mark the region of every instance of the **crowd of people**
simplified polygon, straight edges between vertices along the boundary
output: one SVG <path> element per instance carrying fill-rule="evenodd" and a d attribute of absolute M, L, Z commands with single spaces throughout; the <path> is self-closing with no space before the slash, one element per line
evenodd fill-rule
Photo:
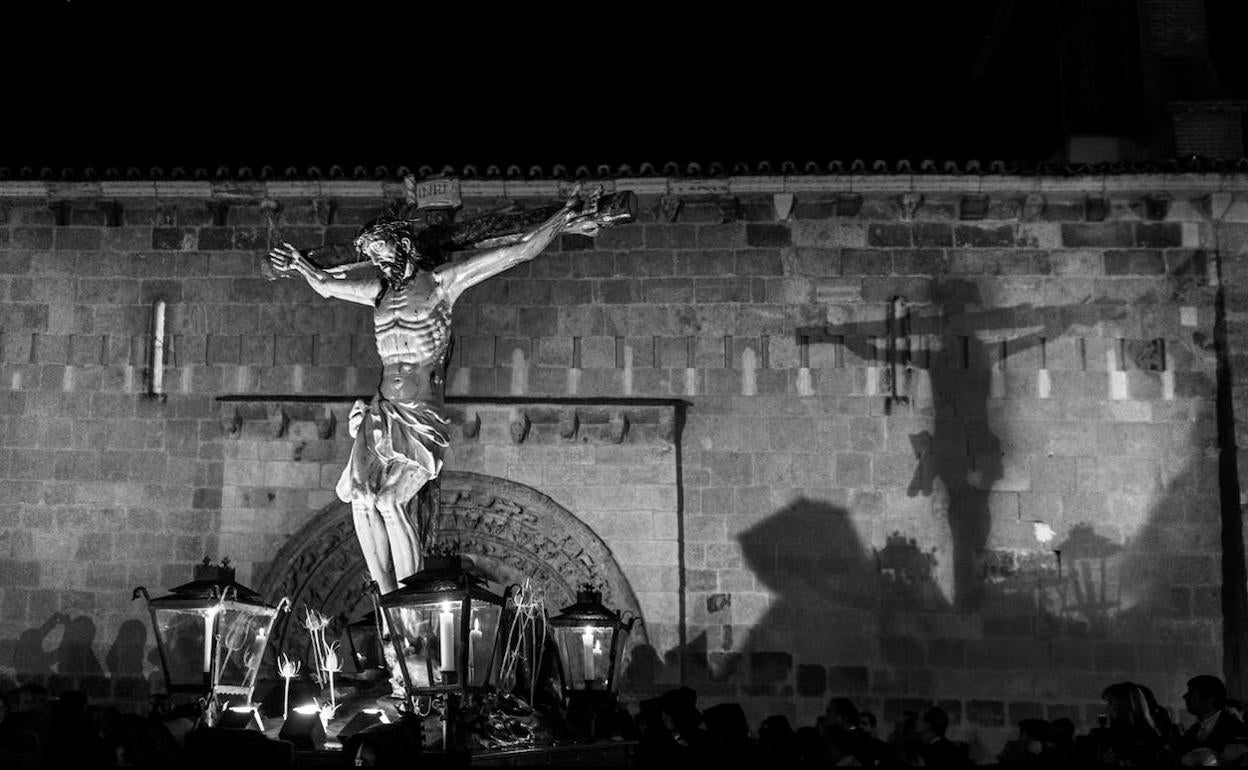
<path fill-rule="evenodd" d="M 860 711 L 849 698 L 833 698 L 815 724 L 794 729 L 786 716 L 769 716 L 752 736 L 739 704 L 715 705 L 699 713 L 692 689 L 680 688 L 643 704 L 637 723 L 641 765 L 690 761 L 740 760 L 743 756 L 764 761 L 779 760 L 790 767 L 906 767 L 917 766 L 966 767 L 973 764 L 969 744 L 948 738 L 950 715 L 940 706 L 905 713 L 886 739 L 877 735 L 878 718 L 870 711 Z M 1229 700 L 1223 680 L 1210 674 L 1190 678 L 1182 700 L 1193 722 L 1184 729 L 1175 722 L 1147 686 L 1131 682 L 1114 683 L 1101 692 L 1105 705 L 1097 726 L 1080 735 L 1072 719 L 1022 719 L 1001 753 L 984 764 L 1005 768 L 1062 768 L 1248 766 L 1248 735 L 1238 701 Z"/>
<path fill-rule="evenodd" d="M 904 713 L 886 737 L 879 734 L 877 716 L 843 697 L 832 698 L 814 724 L 795 728 L 782 714 L 768 717 L 753 731 L 740 704 L 724 703 L 698 709 L 696 691 L 686 686 L 641 702 L 636 713 L 620 708 L 611 728 L 614 738 L 636 741 L 635 757 L 638 768 L 722 762 L 732 766 L 763 762 L 782 767 L 815 768 L 844 766 L 907 767 L 915 766 L 968 767 L 974 763 L 967 743 L 949 739 L 950 715 L 938 706 Z M 1111 685 L 1103 691 L 1104 709 L 1095 727 L 1080 735 L 1071 719 L 1023 719 L 1015 726 L 1017 731 L 998 756 L 985 763 L 1005 768 L 1248 766 L 1248 733 L 1238 703 L 1228 699 L 1225 685 L 1217 676 L 1202 675 L 1191 678 L 1182 699 L 1192 723 L 1182 729 L 1146 686 L 1126 681 Z M 89 705 L 83 692 L 69 690 L 51 698 L 45 688 L 33 683 L 11 689 L 0 704 L 0 768 L 82 767 L 193 767 L 218 765 L 227 757 L 214 755 L 209 747 L 226 745 L 209 739 L 214 728 L 201 727 L 195 707 L 170 708 L 167 701 L 155 700 L 148 716 L 125 714 L 114 708 Z M 269 767 L 291 766 L 295 756 L 291 745 L 256 732 L 231 731 L 233 751 L 244 751 L 249 759 Z M 368 752 L 343 751 L 343 765 L 357 767 Z"/>

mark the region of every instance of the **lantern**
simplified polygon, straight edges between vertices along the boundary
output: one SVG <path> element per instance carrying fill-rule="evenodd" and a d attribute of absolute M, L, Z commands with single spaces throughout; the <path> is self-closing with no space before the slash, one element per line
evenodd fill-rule
<path fill-rule="evenodd" d="M 428 557 L 424 569 L 402 581 L 404 586 L 379 598 L 409 696 L 430 695 L 440 692 L 462 692 L 492 684 L 500 661 L 495 653 L 504 599 L 486 588 L 486 580 L 476 572 L 471 561 L 461 556 Z"/>
<path fill-rule="evenodd" d="M 234 581 L 235 571 L 227 559 L 214 566 L 206 559 L 194 569 L 194 580 L 172 589 L 169 595 L 152 599 L 142 585 L 134 589 L 133 599 L 143 596 L 147 602 L 167 689 L 170 694 L 190 693 L 214 697 L 223 696 L 236 706 L 250 706 L 256 678 L 270 632 L 279 610 L 288 609 L 289 599 L 283 598 L 276 607 L 266 604 L 255 591 Z"/>
<path fill-rule="evenodd" d="M 613 693 L 617 691 L 617 674 L 627 639 L 636 618 L 623 619 L 620 613 L 609 609 L 601 603 L 601 592 L 585 585 L 577 594 L 577 601 L 549 620 L 559 651 L 565 679 L 565 687 L 573 691 L 598 691 Z"/>

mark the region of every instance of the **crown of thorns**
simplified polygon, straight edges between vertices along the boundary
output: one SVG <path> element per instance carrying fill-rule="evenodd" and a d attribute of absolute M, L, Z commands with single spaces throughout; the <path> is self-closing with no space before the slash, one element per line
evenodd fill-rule
<path fill-rule="evenodd" d="M 386 217 L 363 229 L 354 240 L 354 244 L 357 250 L 362 250 L 370 242 L 384 239 L 391 240 L 397 243 L 399 238 L 412 236 L 411 225 L 414 220 Z"/>

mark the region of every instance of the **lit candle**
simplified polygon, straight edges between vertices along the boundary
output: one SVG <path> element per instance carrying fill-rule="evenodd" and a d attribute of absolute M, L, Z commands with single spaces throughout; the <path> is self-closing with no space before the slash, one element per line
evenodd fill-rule
<path fill-rule="evenodd" d="M 483 634 L 480 628 L 480 622 L 479 618 L 473 617 L 473 627 L 469 632 L 468 663 L 469 667 L 468 676 L 469 684 L 476 684 L 476 656 L 478 653 L 479 642 Z"/>
<path fill-rule="evenodd" d="M 439 615 L 439 628 L 441 667 L 442 672 L 452 672 L 456 670 L 456 665 L 454 655 L 455 646 L 454 641 L 454 617 L 449 603 L 445 603 Z"/>
<path fill-rule="evenodd" d="M 203 671 L 206 675 L 210 675 L 212 667 L 211 662 L 212 636 L 214 611 L 210 610 L 205 614 L 203 661 Z"/>
<path fill-rule="evenodd" d="M 582 634 L 582 656 L 584 671 L 584 679 L 588 681 L 595 678 L 594 656 L 594 636 L 593 631 L 587 628 Z"/>

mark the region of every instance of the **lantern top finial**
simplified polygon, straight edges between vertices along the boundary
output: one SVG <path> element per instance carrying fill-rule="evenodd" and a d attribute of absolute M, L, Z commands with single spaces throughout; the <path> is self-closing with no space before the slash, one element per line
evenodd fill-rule
<path fill-rule="evenodd" d="M 263 598 L 250 588 L 235 581 L 235 568 L 229 564 L 229 558 L 223 559 L 220 564 L 213 565 L 210 558 L 206 556 L 202 562 L 194 566 L 193 580 L 189 582 L 170 589 L 171 593 L 182 598 L 220 598 L 228 596 L 234 600 L 252 604 L 267 605 Z"/>
<path fill-rule="evenodd" d="M 220 564 L 216 565 L 211 564 L 210 558 L 206 555 L 202 562 L 194 567 L 194 581 L 198 582 L 202 581 L 217 584 L 229 584 L 234 582 L 235 570 L 229 563 L 228 557 L 223 559 Z"/>

